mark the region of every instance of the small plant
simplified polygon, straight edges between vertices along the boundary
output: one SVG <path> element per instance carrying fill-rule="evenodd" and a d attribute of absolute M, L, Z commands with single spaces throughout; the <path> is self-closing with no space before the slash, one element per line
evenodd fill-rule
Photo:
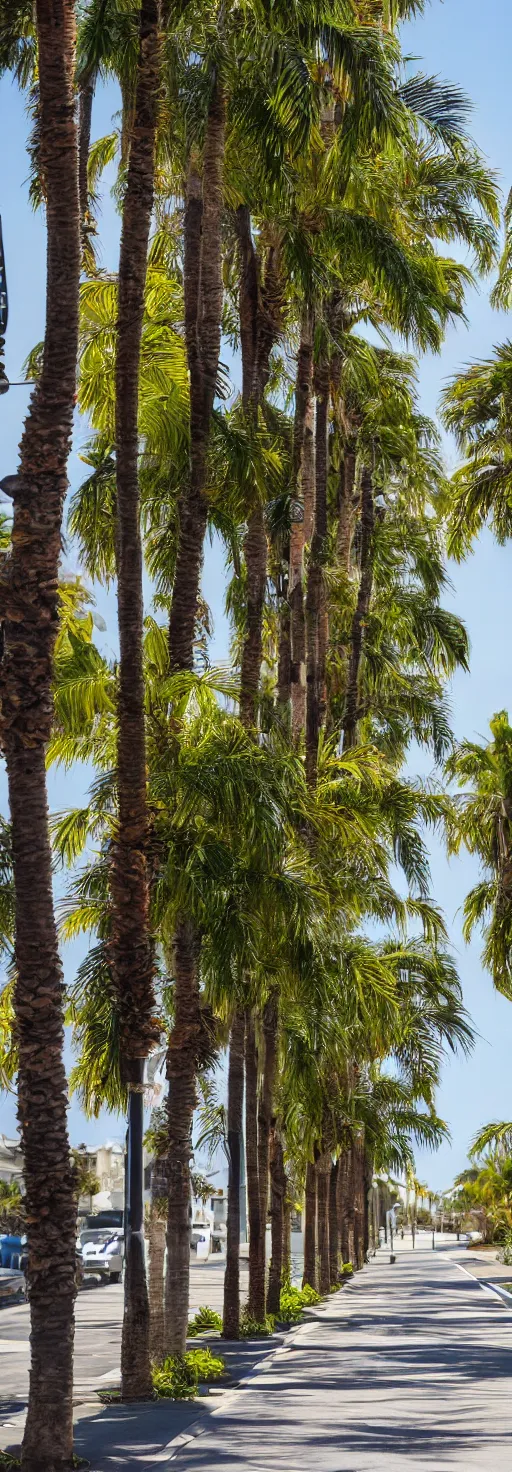
<path fill-rule="evenodd" d="M 311 1285 L 307 1284 L 300 1290 L 302 1299 L 303 1306 L 310 1307 L 317 1305 L 321 1302 L 321 1296 Z"/>
<path fill-rule="evenodd" d="M 199 1382 L 209 1383 L 221 1378 L 225 1372 L 225 1362 L 220 1356 L 215 1356 L 208 1348 L 198 1349 L 187 1351 L 184 1356 L 175 1356 L 167 1358 L 162 1365 L 153 1368 L 153 1385 L 158 1397 L 180 1400 L 192 1398 L 196 1395 Z"/>
<path fill-rule="evenodd" d="M 292 1323 L 297 1322 L 301 1319 L 304 1304 L 301 1291 L 298 1288 L 288 1285 L 282 1288 L 280 1296 L 280 1303 L 279 1318 L 282 1323 Z"/>
<path fill-rule="evenodd" d="M 206 1330 L 222 1330 L 222 1320 L 219 1314 L 214 1310 L 208 1306 L 201 1306 L 188 1324 L 188 1336 L 192 1337 Z"/>
<path fill-rule="evenodd" d="M 512 1266 L 512 1233 L 508 1233 L 498 1255 L 498 1261 L 503 1264 L 508 1266 Z"/>
<path fill-rule="evenodd" d="M 353 1275 L 354 1271 L 352 1262 L 347 1262 L 342 1265 L 342 1273 L 344 1277 L 350 1277 Z"/>
<path fill-rule="evenodd" d="M 281 1289 L 279 1319 L 284 1323 L 294 1323 L 300 1321 L 304 1308 L 313 1306 L 321 1301 L 320 1295 L 308 1285 L 303 1289 L 287 1284 Z"/>
<path fill-rule="evenodd" d="M 179 1400 L 193 1398 L 197 1392 L 198 1378 L 196 1366 L 187 1364 L 186 1356 L 173 1356 L 166 1359 L 161 1366 L 155 1367 L 152 1375 L 154 1388 L 158 1396 L 170 1398 Z"/>
<path fill-rule="evenodd" d="M 267 1337 L 273 1333 L 275 1323 L 275 1319 L 273 1315 L 266 1315 L 264 1323 L 258 1322 L 250 1313 L 247 1306 L 242 1311 L 240 1322 L 240 1331 L 241 1337 L 246 1338 Z"/>
<path fill-rule="evenodd" d="M 185 1358 L 188 1364 L 192 1366 L 197 1372 L 198 1383 L 212 1383 L 222 1378 L 226 1373 L 224 1360 L 221 1356 L 213 1354 L 208 1347 L 187 1351 Z"/>

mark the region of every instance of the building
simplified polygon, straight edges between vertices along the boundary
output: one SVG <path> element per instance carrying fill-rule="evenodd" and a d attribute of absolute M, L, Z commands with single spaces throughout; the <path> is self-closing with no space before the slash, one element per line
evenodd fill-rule
<path fill-rule="evenodd" d="M 125 1154 L 123 1145 L 117 1141 L 109 1141 L 105 1144 L 97 1147 L 79 1146 L 80 1153 L 86 1158 L 88 1167 L 99 1183 L 99 1192 L 94 1196 L 84 1196 L 79 1199 L 79 1210 L 83 1212 L 97 1211 L 104 1209 L 123 1209 L 125 1188 L 124 1173 Z"/>
<path fill-rule="evenodd" d="M 0 1179 L 10 1184 L 14 1182 L 21 1184 L 23 1172 L 23 1160 L 20 1142 L 18 1138 L 10 1138 L 0 1133 Z"/>

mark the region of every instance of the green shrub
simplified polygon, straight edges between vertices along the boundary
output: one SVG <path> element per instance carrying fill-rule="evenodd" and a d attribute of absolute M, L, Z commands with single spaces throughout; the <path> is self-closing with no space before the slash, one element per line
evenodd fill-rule
<path fill-rule="evenodd" d="M 314 1306 L 321 1301 L 321 1296 L 307 1284 L 303 1289 L 288 1284 L 281 1289 L 279 1319 L 285 1323 L 294 1323 L 300 1320 L 304 1308 Z"/>
<path fill-rule="evenodd" d="M 173 1356 L 166 1359 L 161 1366 L 155 1367 L 152 1374 L 154 1388 L 159 1397 L 165 1397 L 179 1400 L 193 1398 L 197 1392 L 198 1380 L 197 1368 L 193 1365 L 188 1364 L 186 1356 Z"/>
<path fill-rule="evenodd" d="M 291 1323 L 298 1322 L 302 1316 L 304 1304 L 303 1296 L 300 1289 L 292 1286 L 288 1285 L 282 1288 L 280 1296 L 280 1304 L 279 1319 L 285 1323 Z"/>
<path fill-rule="evenodd" d="M 211 1383 L 222 1378 L 225 1374 L 225 1360 L 219 1355 L 213 1354 L 209 1347 L 187 1351 L 185 1356 L 187 1363 L 197 1370 L 198 1383 Z"/>
<path fill-rule="evenodd" d="M 218 1313 L 208 1306 L 201 1306 L 188 1324 L 188 1336 L 192 1337 L 206 1330 L 222 1330 L 222 1321 L 221 1317 Z"/>
<path fill-rule="evenodd" d="M 184 1356 L 168 1357 L 161 1366 L 154 1367 L 152 1376 L 154 1388 L 158 1396 L 175 1399 L 187 1399 L 195 1396 L 199 1382 L 210 1383 L 221 1378 L 225 1372 L 225 1363 L 221 1357 L 213 1355 L 209 1347 L 187 1351 Z"/>
<path fill-rule="evenodd" d="M 306 1284 L 300 1291 L 303 1305 L 309 1307 L 314 1306 L 321 1302 L 321 1295 L 310 1285 Z"/>
<path fill-rule="evenodd" d="M 347 1277 L 352 1276 L 354 1271 L 352 1262 L 347 1262 L 342 1265 L 342 1272 L 343 1276 Z"/>
<path fill-rule="evenodd" d="M 498 1261 L 503 1264 L 508 1266 L 512 1266 L 512 1233 L 508 1233 L 502 1246 L 498 1254 Z"/>

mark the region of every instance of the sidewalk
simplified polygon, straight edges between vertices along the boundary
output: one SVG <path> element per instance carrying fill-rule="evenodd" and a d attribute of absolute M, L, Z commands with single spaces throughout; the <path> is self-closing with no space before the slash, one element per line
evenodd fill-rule
<path fill-rule="evenodd" d="M 500 1303 L 458 1269 L 453 1248 L 433 1252 L 423 1245 L 415 1252 L 399 1251 L 394 1266 L 385 1251 L 343 1293 L 332 1298 L 314 1322 L 300 1328 L 248 1387 L 218 1410 L 203 1432 L 175 1455 L 176 1472 L 301 1472 L 312 1467 L 318 1472 L 463 1472 L 472 1467 L 485 1472 L 509 1472 L 512 1462 L 512 1317 Z"/>
<path fill-rule="evenodd" d="M 428 1238 L 422 1236 L 414 1254 L 409 1243 L 397 1243 L 397 1260 L 392 1266 L 386 1249 L 353 1282 L 310 1315 L 306 1323 L 274 1339 L 221 1347 L 234 1380 L 245 1379 L 240 1389 L 217 1391 L 202 1400 L 100 1408 L 87 1403 L 76 1408 L 75 1449 L 90 1460 L 92 1472 L 180 1472 L 325 1472 L 467 1472 L 508 1472 L 512 1464 L 512 1312 L 463 1270 L 469 1256 L 448 1239 L 433 1252 Z M 20 1439 L 3 1427 L 2 1445 Z"/>

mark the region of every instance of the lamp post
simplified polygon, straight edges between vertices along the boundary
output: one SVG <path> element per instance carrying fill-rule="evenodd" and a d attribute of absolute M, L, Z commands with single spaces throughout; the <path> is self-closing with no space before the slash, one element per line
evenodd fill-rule
<path fill-rule="evenodd" d="M 5 393 L 9 387 L 9 382 L 6 375 L 4 362 L 5 336 L 8 320 L 8 303 L 7 284 L 1 222 L 0 216 L 0 394 Z"/>

